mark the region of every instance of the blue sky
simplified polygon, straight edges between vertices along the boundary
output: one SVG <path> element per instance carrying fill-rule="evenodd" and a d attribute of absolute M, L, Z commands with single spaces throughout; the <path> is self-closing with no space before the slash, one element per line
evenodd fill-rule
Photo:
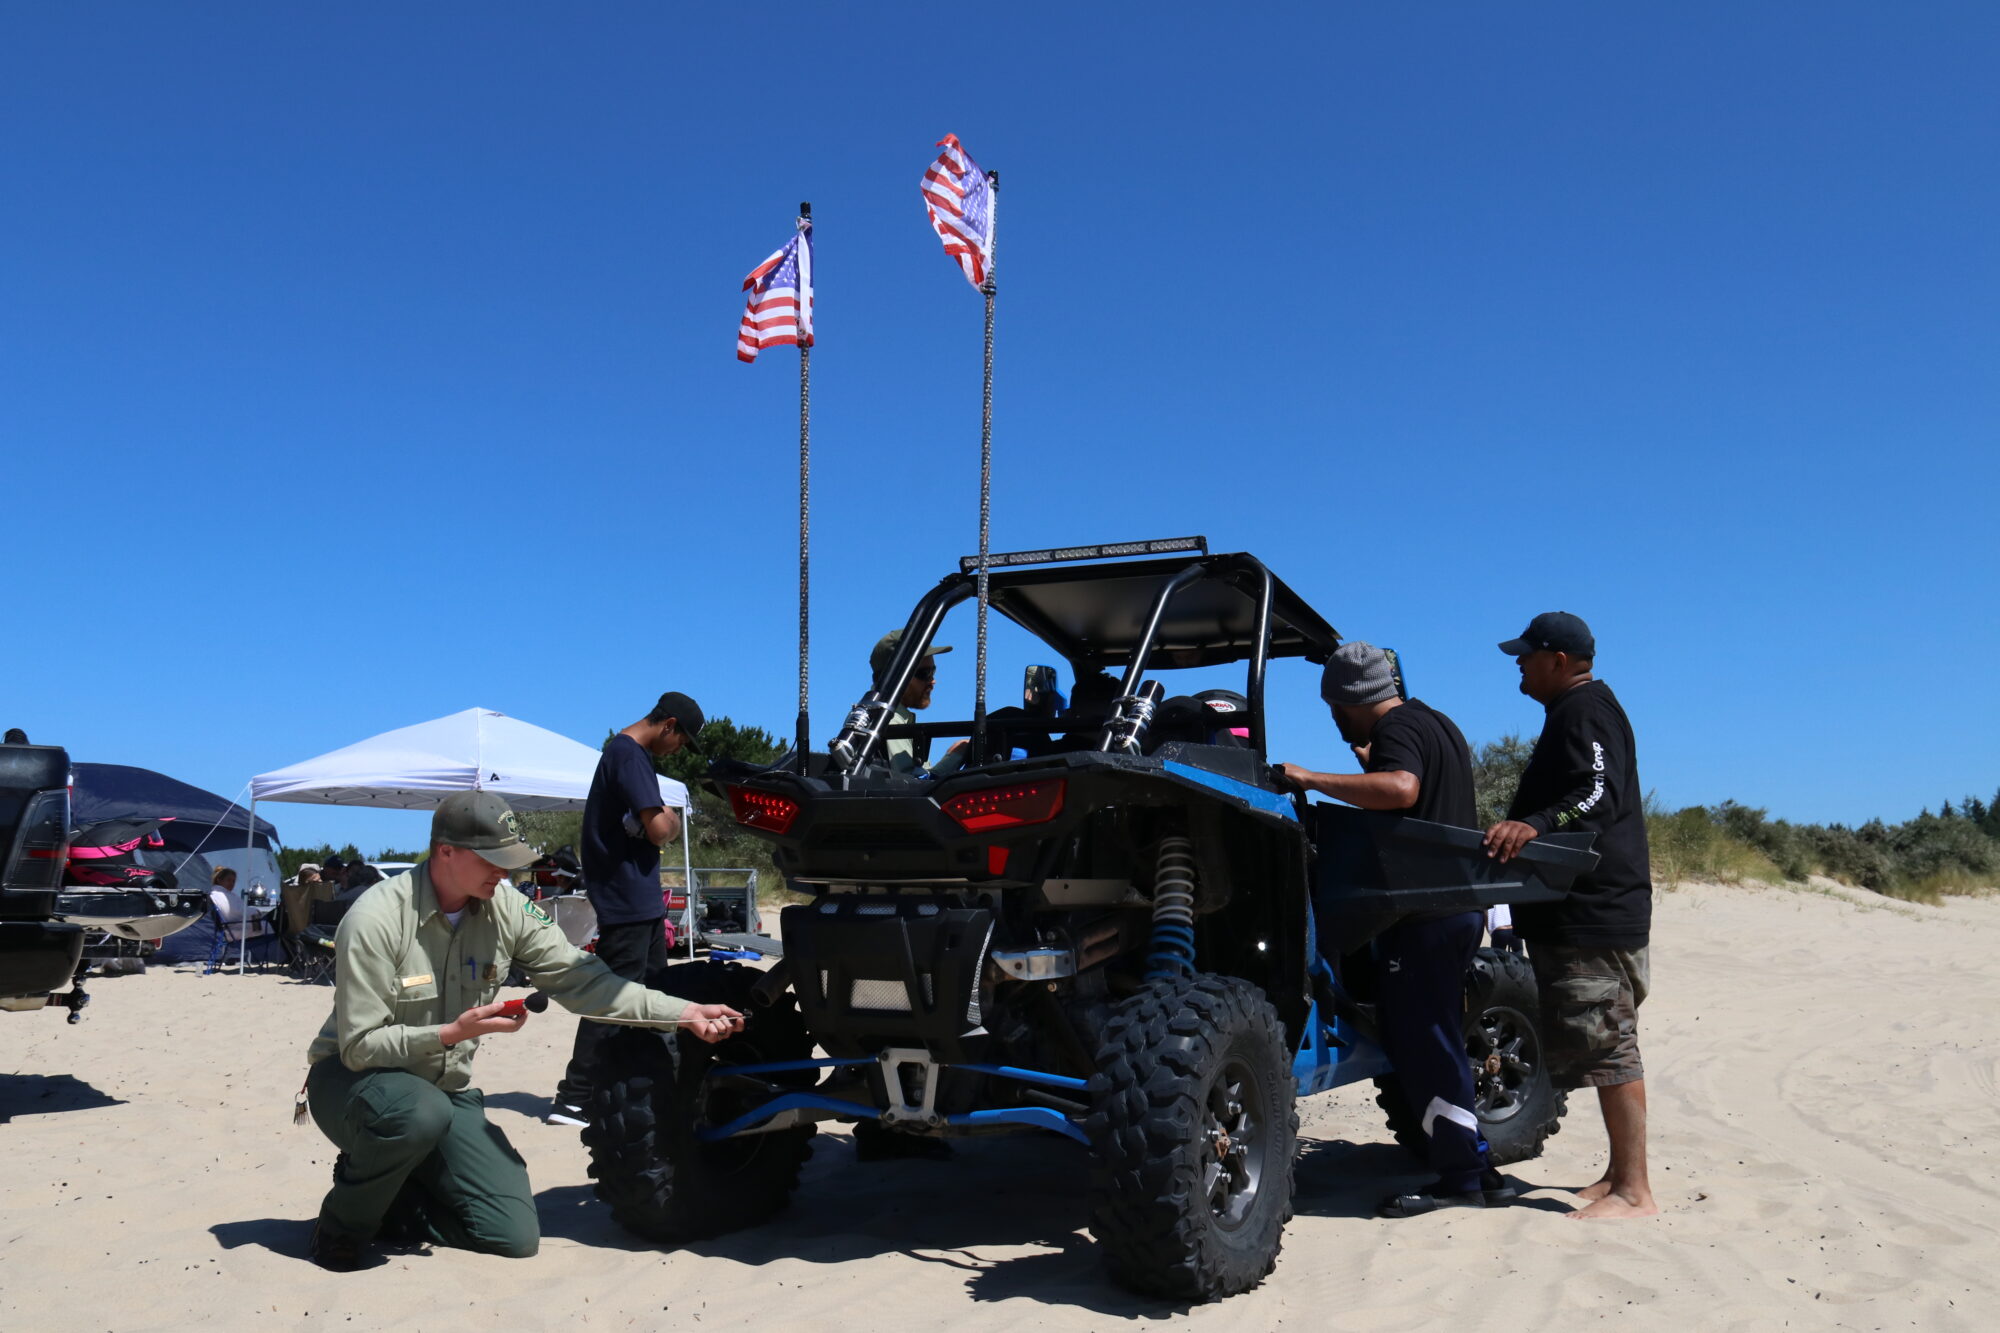
<path fill-rule="evenodd" d="M 1639 735 L 1642 776 L 1671 805 L 1737 798 L 1797 819 L 1894 818 L 2000 784 L 1994 567 L 2000 374 L 2000 11 L 1987 4 L 1423 5 L 997 7 L 986 28 L 945 24 L 935 6 L 350 4 L 8 5 L 0 26 L 0 442 L 15 592 L 0 714 L 83 759 L 144 764 L 228 794 L 251 776 L 385 729 L 480 704 L 591 740 L 677 687 L 717 712 L 786 733 L 794 707 L 796 358 L 732 359 L 739 284 L 811 198 L 818 218 L 814 703 L 822 738 L 862 687 L 867 646 L 976 540 L 980 303 L 925 228 L 917 180 L 947 130 L 1003 175 L 994 526 L 996 548 L 1191 533 L 1262 556 L 1348 635 L 1399 647 L 1418 691 L 1479 740 L 1540 724 L 1493 643 L 1557 606 L 1586 616 Z M 418 842 L 421 816 L 286 806 L 269 809 L 288 841 Z M 1273 700 L 1277 756 L 1331 765 L 1344 756 L 1300 667 Z M 971 628 L 958 625 L 939 699 L 970 698 Z M 1015 680 L 1025 648 L 998 639 L 995 678 Z"/>

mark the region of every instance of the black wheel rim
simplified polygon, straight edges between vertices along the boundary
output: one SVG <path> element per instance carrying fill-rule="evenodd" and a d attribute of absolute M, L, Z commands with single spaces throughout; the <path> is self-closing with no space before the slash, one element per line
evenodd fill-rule
<path fill-rule="evenodd" d="M 1539 1039 L 1533 1020 L 1516 1008 L 1497 1004 L 1484 1010 L 1467 1052 L 1472 1062 L 1475 1085 L 1475 1112 L 1482 1122 L 1497 1125 L 1524 1111 L 1540 1071 Z"/>
<path fill-rule="evenodd" d="M 1223 1066 L 1205 1095 L 1201 1143 L 1202 1187 L 1213 1218 L 1225 1230 L 1240 1226 L 1253 1210 L 1262 1184 L 1271 1119 L 1270 1092 L 1247 1061 L 1232 1057 Z"/>

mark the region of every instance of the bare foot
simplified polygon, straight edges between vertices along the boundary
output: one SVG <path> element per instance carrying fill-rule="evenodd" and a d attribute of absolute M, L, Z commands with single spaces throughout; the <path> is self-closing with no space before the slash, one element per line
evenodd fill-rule
<path fill-rule="evenodd" d="M 1612 1191 L 1612 1180 L 1608 1175 L 1596 1182 L 1576 1192 L 1577 1196 L 1587 1204 L 1603 1198 Z"/>
<path fill-rule="evenodd" d="M 1567 1220 L 1606 1220 L 1650 1217 L 1658 1214 L 1659 1208 L 1650 1193 L 1631 1195 L 1614 1192 L 1608 1192 L 1586 1206 L 1567 1214 Z"/>

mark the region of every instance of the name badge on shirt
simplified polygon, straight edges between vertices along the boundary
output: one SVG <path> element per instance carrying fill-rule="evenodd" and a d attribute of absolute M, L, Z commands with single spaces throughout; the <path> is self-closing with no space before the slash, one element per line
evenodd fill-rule
<path fill-rule="evenodd" d="M 419 986 L 431 984 L 433 980 L 433 974 L 425 973 L 401 978 L 401 985 L 405 988 L 413 988 Z"/>

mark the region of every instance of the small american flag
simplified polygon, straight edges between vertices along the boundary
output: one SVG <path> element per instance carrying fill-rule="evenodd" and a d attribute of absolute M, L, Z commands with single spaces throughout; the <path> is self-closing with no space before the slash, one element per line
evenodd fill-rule
<path fill-rule="evenodd" d="M 976 288 L 984 285 L 992 262 L 994 197 L 985 174 L 971 160 L 955 135 L 948 135 L 938 144 L 944 151 L 926 171 L 921 187 L 930 223 L 942 241 L 947 254 L 956 260 L 967 278 Z"/>
<path fill-rule="evenodd" d="M 746 276 L 742 289 L 750 294 L 739 328 L 737 355 L 741 362 L 753 363 L 762 348 L 781 345 L 813 346 L 812 316 L 813 312 L 811 222 L 801 219 L 798 234 Z"/>

